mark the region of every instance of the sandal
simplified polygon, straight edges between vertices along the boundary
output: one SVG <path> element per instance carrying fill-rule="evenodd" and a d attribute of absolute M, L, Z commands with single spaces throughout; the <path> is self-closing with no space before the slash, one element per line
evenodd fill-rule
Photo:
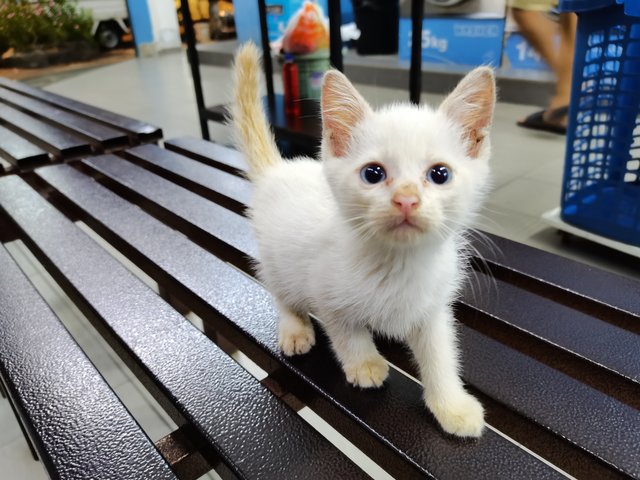
<path fill-rule="evenodd" d="M 529 129 L 549 132 L 562 135 L 566 135 L 567 127 L 556 122 L 569 114 L 569 106 L 564 106 L 551 110 L 541 110 L 530 115 L 523 120 L 517 122 L 517 125 Z"/>

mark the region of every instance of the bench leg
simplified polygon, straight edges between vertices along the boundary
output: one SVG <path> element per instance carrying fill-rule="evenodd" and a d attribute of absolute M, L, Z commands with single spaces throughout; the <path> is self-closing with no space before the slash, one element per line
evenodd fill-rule
<path fill-rule="evenodd" d="M 191 309 L 187 307 L 177 298 L 172 294 L 170 292 L 167 288 L 162 285 L 158 284 L 159 295 L 177 311 L 183 316 L 189 313 Z"/>
<path fill-rule="evenodd" d="M 192 440 L 195 436 L 192 426 L 184 425 L 183 426 L 154 443 L 161 454 L 170 465 L 179 478 L 185 480 L 194 480 L 202 476 L 214 468 L 196 447 Z"/>

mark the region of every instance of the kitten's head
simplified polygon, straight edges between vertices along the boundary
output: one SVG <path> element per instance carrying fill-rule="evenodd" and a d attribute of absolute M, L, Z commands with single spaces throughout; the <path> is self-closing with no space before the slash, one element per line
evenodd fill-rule
<path fill-rule="evenodd" d="M 412 246 L 434 239 L 441 239 L 460 229 L 479 208 L 482 198 L 488 187 L 490 145 L 488 136 L 495 103 L 495 82 L 491 68 L 481 67 L 470 72 L 436 110 L 429 107 L 404 104 L 391 105 L 374 112 L 343 74 L 330 70 L 325 76 L 321 101 L 323 128 L 322 153 L 326 175 L 345 219 L 363 238 L 380 240 L 388 244 Z"/>

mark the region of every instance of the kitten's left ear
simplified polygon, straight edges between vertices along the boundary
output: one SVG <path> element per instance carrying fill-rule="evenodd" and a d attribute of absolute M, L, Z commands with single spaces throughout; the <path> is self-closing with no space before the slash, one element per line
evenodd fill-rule
<path fill-rule="evenodd" d="M 369 105 L 349 81 L 346 76 L 336 70 L 330 70 L 325 73 L 322 89 L 321 107 L 323 130 L 323 136 L 333 155 L 339 157 L 345 156 L 352 137 L 353 129 L 361 121 L 372 111 Z"/>
<path fill-rule="evenodd" d="M 473 158 L 478 157 L 485 137 L 488 133 L 492 121 L 496 97 L 496 88 L 493 70 L 488 67 L 478 67 L 465 76 L 450 95 L 444 101 L 438 109 L 463 128 L 464 136 L 467 143 L 467 154 Z"/>

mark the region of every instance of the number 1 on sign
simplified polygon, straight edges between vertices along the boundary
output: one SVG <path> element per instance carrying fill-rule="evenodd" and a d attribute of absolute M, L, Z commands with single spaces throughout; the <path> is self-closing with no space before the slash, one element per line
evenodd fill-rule
<path fill-rule="evenodd" d="M 518 52 L 518 59 L 522 62 L 528 59 L 532 59 L 539 62 L 541 59 L 540 55 L 525 41 L 517 43 L 516 48 Z"/>

